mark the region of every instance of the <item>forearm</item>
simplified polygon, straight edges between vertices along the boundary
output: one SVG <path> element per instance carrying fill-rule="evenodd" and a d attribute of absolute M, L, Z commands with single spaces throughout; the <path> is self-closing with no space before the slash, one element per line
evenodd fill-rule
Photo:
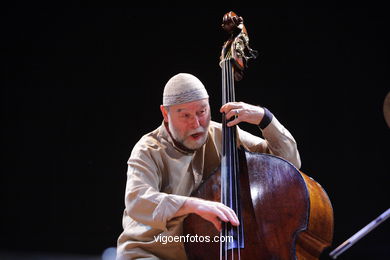
<path fill-rule="evenodd" d="M 200 203 L 200 199 L 199 199 L 192 197 L 188 197 L 183 204 L 179 210 L 175 213 L 173 217 L 177 217 L 193 213 L 195 214 L 199 214 L 199 212 L 197 210 Z"/>
<path fill-rule="evenodd" d="M 299 169 L 301 164 L 299 153 L 297 149 L 297 145 L 295 140 L 291 134 L 274 116 L 270 111 L 265 108 L 258 108 L 257 116 L 252 116 L 258 120 L 254 120 L 263 134 L 264 139 L 239 129 L 239 136 L 241 144 L 247 149 L 252 152 L 269 153 L 279 156 L 287 160 L 293 164 Z M 260 123 L 257 122 L 260 120 Z"/>
<path fill-rule="evenodd" d="M 271 153 L 275 155 L 279 156 L 287 160 L 293 164 L 299 169 L 301 164 L 300 156 L 297 147 L 296 141 L 288 130 L 273 116 L 271 123 L 267 127 L 262 130 L 262 133 L 267 142 L 267 146 Z"/>
<path fill-rule="evenodd" d="M 230 222 L 231 224 L 236 226 L 239 225 L 239 221 L 234 211 L 222 203 L 200 199 L 192 197 L 188 197 L 181 207 L 176 213 L 173 217 L 177 217 L 193 213 L 198 215 L 204 219 L 214 224 L 215 228 L 220 231 L 221 229 L 221 221 L 226 222 Z"/>

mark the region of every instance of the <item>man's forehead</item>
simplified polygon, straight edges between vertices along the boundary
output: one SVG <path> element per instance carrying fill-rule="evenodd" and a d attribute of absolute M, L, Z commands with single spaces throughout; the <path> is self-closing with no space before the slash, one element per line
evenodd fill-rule
<path fill-rule="evenodd" d="M 201 99 L 203 100 L 194 101 L 192 102 L 175 105 L 172 106 L 172 109 L 177 112 L 188 111 L 201 109 L 209 106 L 209 104 L 208 99 Z"/>

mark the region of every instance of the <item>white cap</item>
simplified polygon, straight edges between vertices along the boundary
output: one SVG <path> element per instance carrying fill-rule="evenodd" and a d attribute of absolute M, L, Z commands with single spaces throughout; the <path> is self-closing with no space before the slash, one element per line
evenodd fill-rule
<path fill-rule="evenodd" d="M 167 106 L 181 104 L 207 98 L 209 97 L 207 92 L 204 86 L 200 80 L 194 76 L 190 74 L 186 73 L 179 73 L 171 78 L 166 84 L 164 89 L 163 96 L 163 106 Z"/>

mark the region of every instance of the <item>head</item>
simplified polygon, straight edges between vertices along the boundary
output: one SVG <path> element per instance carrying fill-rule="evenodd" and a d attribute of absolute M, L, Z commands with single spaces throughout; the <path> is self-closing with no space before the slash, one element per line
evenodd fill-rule
<path fill-rule="evenodd" d="M 172 137 L 179 143 L 188 149 L 193 150 L 198 149 L 207 141 L 208 129 L 211 117 L 208 95 L 204 85 L 193 75 L 184 73 L 180 73 L 171 78 L 164 87 L 163 103 L 160 107 L 164 120 L 167 124 Z"/>

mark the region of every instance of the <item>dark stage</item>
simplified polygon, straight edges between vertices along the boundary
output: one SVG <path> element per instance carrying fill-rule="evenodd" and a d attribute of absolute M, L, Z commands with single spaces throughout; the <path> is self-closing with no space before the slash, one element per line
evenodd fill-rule
<path fill-rule="evenodd" d="M 306 9 L 274 8 L 166 9 L 89 8 L 85 6 L 32 8 L 16 5 L 1 10 L 1 145 L 2 149 L 0 187 L 1 198 L 0 251 L 28 256 L 43 252 L 50 255 L 65 254 L 100 256 L 107 247 L 116 247 L 116 240 L 122 230 L 121 224 L 126 178 L 126 163 L 133 146 L 142 135 L 158 127 L 163 120 L 159 109 L 164 85 L 169 78 L 180 71 L 197 75 L 209 91 L 213 119 L 219 121 L 221 73 L 218 63 L 221 47 L 227 36 L 220 27 L 223 14 L 231 10 L 243 17 L 249 34 L 251 47 L 262 53 L 262 58 L 251 62 L 242 81 L 236 84 L 237 100 L 267 107 L 293 135 L 297 141 L 302 161 L 301 170 L 319 182 L 327 192 L 333 205 L 335 222 L 333 249 L 389 208 L 390 130 L 384 119 L 383 106 L 385 97 L 390 90 L 388 29 L 390 24 L 387 10 L 381 8 L 343 9 Z M 389 220 L 378 227 L 337 259 L 384 259 L 390 257 Z M 248 131 L 259 134 L 255 126 L 241 125 Z"/>

